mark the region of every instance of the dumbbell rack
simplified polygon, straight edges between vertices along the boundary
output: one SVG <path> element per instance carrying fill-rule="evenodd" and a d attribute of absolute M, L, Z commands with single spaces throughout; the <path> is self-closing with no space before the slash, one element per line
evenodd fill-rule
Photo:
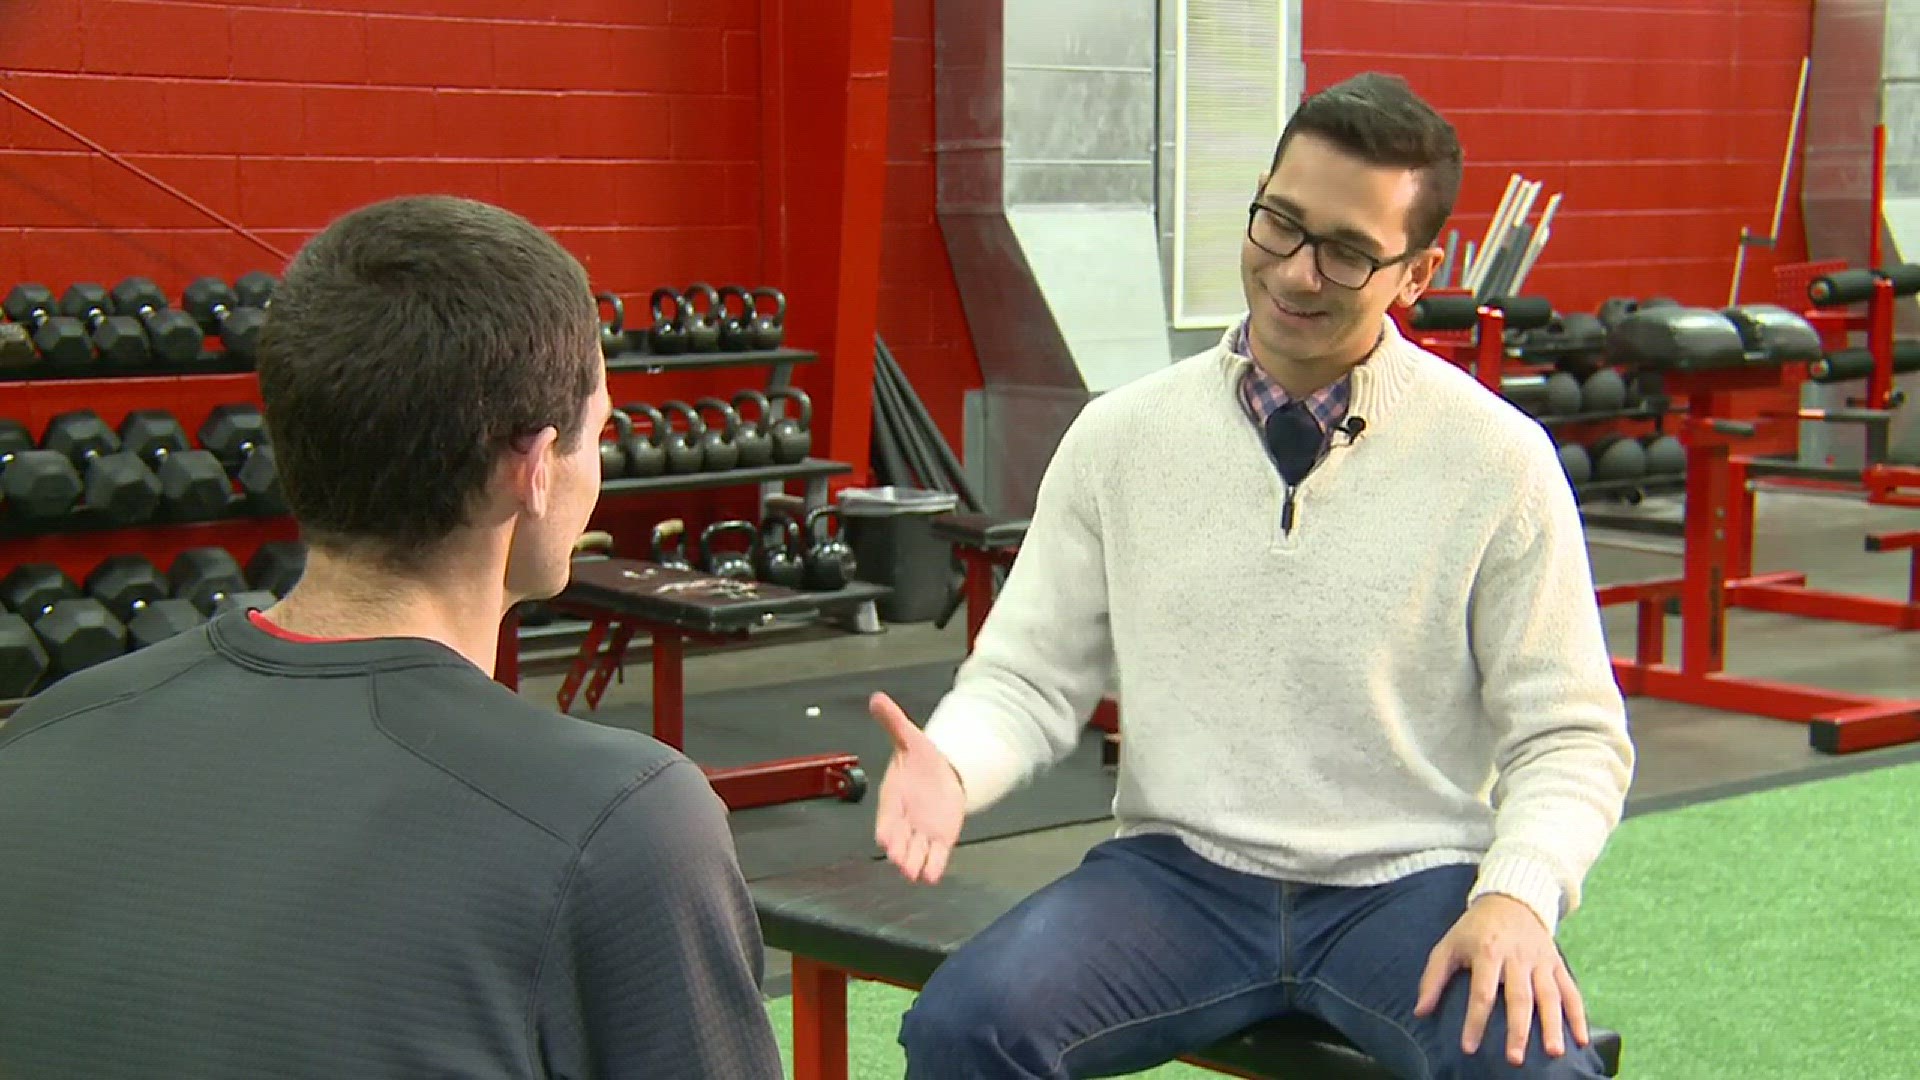
<path fill-rule="evenodd" d="M 1505 397 L 1508 363 L 1518 355 L 1505 342 L 1509 308 L 1522 314 L 1530 326 L 1540 325 L 1537 308 L 1551 306 L 1542 298 L 1493 298 L 1478 302 L 1470 291 L 1454 289 L 1432 290 L 1407 315 L 1405 325 L 1418 344 L 1460 366 L 1491 392 Z M 1615 499 L 1637 502 L 1645 494 L 1678 492 L 1684 485 L 1684 476 L 1649 476 L 1612 480 L 1591 480 L 1572 485 L 1578 503 Z M 1643 402 L 1630 408 L 1533 417 L 1549 431 L 1559 427 L 1623 421 L 1652 420 L 1659 431 L 1670 408 L 1664 397 L 1657 402 Z M 1475 304 L 1472 324 L 1465 323 L 1464 306 Z M 1583 517 L 1592 522 L 1594 516 L 1583 508 Z M 1639 529 L 1647 527 L 1636 522 L 1627 527 Z"/>

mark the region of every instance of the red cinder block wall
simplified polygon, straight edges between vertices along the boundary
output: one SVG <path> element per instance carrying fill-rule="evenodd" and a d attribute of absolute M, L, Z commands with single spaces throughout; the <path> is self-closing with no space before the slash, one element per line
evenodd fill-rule
<path fill-rule="evenodd" d="M 646 295 L 656 286 L 698 282 L 772 283 L 763 278 L 760 4 L 753 0 L 545 0 L 311 0 L 305 3 L 179 3 L 162 0 L 8 0 L 0 40 L 0 86 L 287 252 L 347 209 L 398 194 L 441 191 L 500 203 L 549 229 L 584 262 L 596 287 L 626 296 L 630 323 L 646 323 Z M 72 282 L 151 276 L 175 301 L 192 278 L 278 268 L 281 260 L 7 101 L 0 101 L 0 289 L 30 279 L 60 291 Z M 116 424 L 130 394 L 155 395 L 132 404 L 173 407 L 189 425 L 236 392 L 233 380 L 156 388 L 72 389 L 72 405 L 95 403 Z M 673 513 L 712 514 L 753 497 L 747 492 L 605 500 L 600 520 L 630 548 L 653 520 Z M 764 369 L 746 368 L 693 376 L 616 375 L 615 401 L 727 391 L 764 378 Z M 109 550 L 165 549 L 159 537 L 107 535 L 11 548 L 4 559 L 56 556 L 78 573 Z M 240 525 L 195 528 L 195 543 L 227 543 L 242 557 L 261 533 Z M 0 399 L 0 414 L 25 413 Z"/>
<path fill-rule="evenodd" d="M 1545 183 L 1535 216 L 1551 192 L 1565 193 L 1546 252 L 1526 284 L 1564 310 L 1593 311 L 1606 297 L 1668 295 L 1687 303 L 1725 304 L 1741 226 L 1763 234 L 1769 227 L 1801 58 L 1810 46 L 1810 0 L 1692 0 L 1663 9 L 1466 0 L 1305 0 L 1300 30 L 1309 93 L 1369 68 L 1401 72 L 1457 124 L 1469 161 L 1455 222 L 1464 238 L 1480 239 L 1512 171 Z M 880 326 L 951 442 L 960 445 L 963 394 L 981 383 L 933 215 L 932 0 L 897 0 L 887 227 Z M 1778 251 L 1750 254 L 1742 299 L 1772 300 L 1771 265 L 1806 258 L 1795 168 Z"/>

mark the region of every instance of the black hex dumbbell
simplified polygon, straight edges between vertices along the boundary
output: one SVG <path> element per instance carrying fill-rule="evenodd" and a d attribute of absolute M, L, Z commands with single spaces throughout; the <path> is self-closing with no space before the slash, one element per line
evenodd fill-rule
<path fill-rule="evenodd" d="M 262 308 L 241 306 L 234 290 L 218 277 L 204 277 L 192 282 L 183 295 L 184 307 L 197 321 L 207 335 L 219 335 L 227 352 L 235 359 L 250 363 L 255 353 L 266 313 Z"/>
<path fill-rule="evenodd" d="M 235 500 L 232 482 L 218 458 L 208 449 L 193 449 L 179 420 L 165 410 L 135 410 L 124 417 L 119 432 L 124 447 L 147 464 L 157 474 L 161 487 L 161 504 L 169 518 L 178 522 L 208 520 L 226 516 Z"/>
<path fill-rule="evenodd" d="M 39 354 L 32 341 L 32 336 L 28 327 L 11 322 L 0 322 L 0 378 L 17 377 L 30 373 L 39 362 Z"/>
<path fill-rule="evenodd" d="M 59 453 L 35 448 L 32 436 L 25 427 L 12 420 L 0 420 L 0 511 L 13 521 L 35 526 L 49 525 L 65 517 L 82 496 L 85 488 L 73 464 Z"/>
<path fill-rule="evenodd" d="M 146 332 L 153 355 L 167 364 L 192 365 L 202 360 L 206 338 L 197 322 L 188 313 L 169 310 L 166 295 L 154 282 L 141 277 L 130 277 L 117 284 L 111 294 L 115 313 L 137 318 Z"/>
<path fill-rule="evenodd" d="M 216 406 L 198 432 L 201 445 L 213 453 L 232 476 L 239 482 L 251 505 L 259 512 L 273 514 L 286 513 L 286 506 L 281 494 L 274 454 L 264 419 L 257 407 L 243 403 Z"/>
<path fill-rule="evenodd" d="M 94 358 L 94 348 L 86 328 L 80 321 L 56 313 L 54 294 L 43 285 L 24 283 L 15 286 L 0 305 L 9 319 L 27 328 L 38 351 L 48 361 L 64 365 L 85 365 Z"/>
<path fill-rule="evenodd" d="M 83 597 L 78 587 L 58 567 L 50 564 L 24 564 L 17 567 L 0 582 L 0 603 L 27 620 L 42 643 L 49 658 L 49 671 L 56 679 L 117 657 L 127 652 L 127 630 L 100 601 Z"/>
<path fill-rule="evenodd" d="M 85 583 L 86 592 L 126 625 L 131 650 L 138 650 L 194 628 L 206 620 L 189 600 L 168 597 L 168 581 L 149 559 L 139 554 L 120 554 L 107 557 L 89 574 Z"/>
<path fill-rule="evenodd" d="M 50 666 L 50 660 L 41 642 L 25 618 L 17 614 L 0 612 L 0 701 L 23 698 L 34 692 Z"/>
<path fill-rule="evenodd" d="M 196 547 L 181 552 L 170 566 L 168 576 L 174 595 L 190 601 L 196 609 L 209 617 L 237 608 L 269 608 L 278 600 L 271 592 L 250 589 L 241 568 L 230 553 L 219 547 Z"/>
<path fill-rule="evenodd" d="M 62 295 L 60 307 L 62 315 L 72 318 L 87 327 L 91 334 L 93 345 L 103 359 L 117 367 L 136 367 L 147 362 L 150 352 L 145 332 L 138 320 L 129 316 L 111 313 L 112 297 L 102 285 L 90 283 L 76 283 Z"/>
<path fill-rule="evenodd" d="M 278 286 L 278 280 L 274 275 L 261 271 L 252 271 L 235 280 L 234 286 L 239 305 L 243 307 L 264 309 L 268 307 L 272 297 Z"/>
<path fill-rule="evenodd" d="M 268 592 L 277 597 L 285 597 L 292 589 L 304 572 L 307 550 L 306 545 L 298 541 L 271 541 L 261 545 L 247 565 L 246 576 L 253 589 Z"/>
<path fill-rule="evenodd" d="M 117 434 L 94 411 L 83 409 L 59 414 L 49 423 L 42 448 L 63 454 L 83 476 L 85 506 L 98 511 L 116 525 L 129 525 L 151 520 L 159 508 L 162 495 L 162 483 L 139 457 L 125 451 Z"/>

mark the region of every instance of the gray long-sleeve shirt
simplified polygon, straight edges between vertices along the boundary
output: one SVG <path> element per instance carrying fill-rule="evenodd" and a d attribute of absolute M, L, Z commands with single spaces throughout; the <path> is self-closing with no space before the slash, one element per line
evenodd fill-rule
<path fill-rule="evenodd" d="M 65 680 L 28 702 L 0 731 L 0 1077 L 33 1078 L 483 1078 L 780 1077 L 783 1070 L 759 993 L 763 946 L 720 803 L 695 764 L 653 739 L 545 711 L 504 689 L 445 646 L 416 638 L 314 643 L 291 640 L 238 615 Z"/>

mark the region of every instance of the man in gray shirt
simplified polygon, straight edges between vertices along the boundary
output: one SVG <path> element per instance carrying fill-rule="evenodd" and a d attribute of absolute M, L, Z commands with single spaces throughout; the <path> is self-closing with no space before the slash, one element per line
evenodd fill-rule
<path fill-rule="evenodd" d="M 660 742 L 537 708 L 492 680 L 499 622 L 511 603 L 558 593 L 599 494 L 598 433 L 611 412 L 594 303 L 581 265 L 535 226 L 494 206 L 423 196 L 378 203 L 339 219 L 295 257 L 273 299 L 258 352 L 259 383 L 282 487 L 310 549 L 300 584 L 269 610 L 229 611 L 194 631 L 63 680 L 29 701 L 0 731 L 0 1077 L 121 1078 L 719 1077 L 775 1080 L 783 1071 L 759 992 L 763 946 L 720 802 L 698 767 Z"/>

